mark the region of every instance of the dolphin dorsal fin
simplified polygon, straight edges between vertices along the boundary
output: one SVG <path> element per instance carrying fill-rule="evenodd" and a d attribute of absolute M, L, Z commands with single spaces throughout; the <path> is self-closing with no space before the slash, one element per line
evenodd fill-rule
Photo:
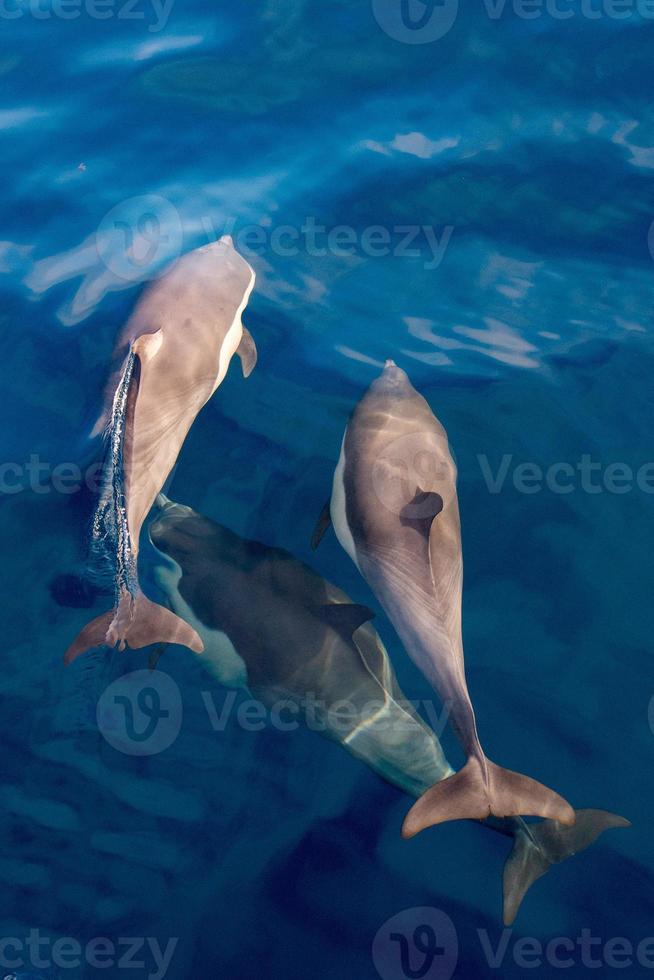
<path fill-rule="evenodd" d="M 357 629 L 365 623 L 371 621 L 376 614 L 366 606 L 352 603 L 329 603 L 321 607 L 321 614 L 330 627 L 342 635 L 345 639 L 349 640 Z"/>
<path fill-rule="evenodd" d="M 441 512 L 444 506 L 443 499 L 440 494 L 434 491 L 426 491 L 418 486 L 412 500 L 403 507 L 400 513 L 400 522 L 405 526 L 413 527 L 421 532 L 428 541 L 433 521 Z"/>

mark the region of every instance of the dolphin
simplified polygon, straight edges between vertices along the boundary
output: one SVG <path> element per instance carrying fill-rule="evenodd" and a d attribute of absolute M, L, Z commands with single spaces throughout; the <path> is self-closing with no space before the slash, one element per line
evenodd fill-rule
<path fill-rule="evenodd" d="M 95 645 L 139 648 L 157 642 L 181 643 L 200 653 L 203 644 L 195 630 L 169 610 L 150 601 L 141 591 L 137 570 L 140 532 L 144 521 L 172 469 L 194 419 L 224 379 L 233 355 L 238 353 L 246 377 L 253 371 L 257 356 L 254 341 L 240 320 L 255 283 L 255 272 L 236 250 L 229 236 L 184 255 L 147 288 L 119 337 L 114 360 L 118 367 L 108 386 L 105 409 L 93 433 L 104 430 L 110 443 L 102 493 L 93 524 L 94 545 L 116 568 L 116 606 L 86 625 L 64 654 L 67 664 Z"/>
<path fill-rule="evenodd" d="M 415 798 L 454 773 L 434 732 L 421 720 L 400 689 L 384 644 L 369 619 L 372 614 L 288 552 L 240 537 L 223 526 L 160 494 L 156 502 L 160 511 L 148 530 L 156 553 L 155 577 L 172 608 L 196 628 L 205 645 L 204 664 L 222 685 L 251 692 L 270 708 L 288 701 L 305 725 L 334 741 L 401 790 Z M 577 822 L 570 829 L 550 819 L 528 825 L 520 818 L 486 821 L 484 825 L 515 840 L 504 870 L 504 923 L 512 923 L 528 887 L 554 864 L 589 846 L 608 827 L 628 826 L 630 822 L 605 810 L 577 810 Z"/>
<path fill-rule="evenodd" d="M 356 408 L 347 427 L 333 481 L 331 499 L 319 521 L 312 544 L 316 547 L 330 519 L 339 541 L 371 587 L 394 626 L 406 650 L 449 709 L 449 719 L 468 759 L 462 770 L 429 788 L 409 811 L 403 825 L 402 835 L 409 838 L 427 827 L 450 820 L 529 815 L 555 819 L 564 825 L 574 824 L 575 811 L 561 796 L 529 777 L 498 767 L 486 757 L 480 744 L 474 712 L 465 679 L 461 619 L 463 568 L 455 467 L 445 431 L 422 396 L 412 386 L 406 373 L 389 360 Z"/>
<path fill-rule="evenodd" d="M 248 691 L 269 708 L 288 701 L 304 723 L 343 745 L 385 777 L 421 789 L 426 779 L 453 773 L 437 740 L 412 711 L 397 686 L 385 648 L 371 622 L 373 611 L 352 602 L 350 597 L 285 551 L 241 538 L 228 529 L 160 494 L 156 500 L 161 512 L 149 526 L 149 536 L 158 556 L 153 575 L 173 610 L 196 630 L 204 642 L 204 661 L 221 685 Z M 420 735 L 415 742 L 406 737 L 407 726 Z"/>

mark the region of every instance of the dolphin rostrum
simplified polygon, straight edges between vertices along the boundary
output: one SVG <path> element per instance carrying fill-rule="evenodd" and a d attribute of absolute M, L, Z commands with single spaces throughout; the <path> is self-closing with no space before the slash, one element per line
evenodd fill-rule
<path fill-rule="evenodd" d="M 461 620 L 462 586 L 462 555 L 455 466 L 444 429 L 401 369 L 390 360 L 358 405 L 348 425 L 334 477 L 329 512 L 337 537 L 373 590 L 414 662 L 438 691 L 468 760 L 462 770 L 430 788 L 414 805 L 404 821 L 402 835 L 409 838 L 428 826 L 456 819 L 531 815 L 554 819 L 565 825 L 574 824 L 575 812 L 561 796 L 529 777 L 501 768 L 486 758 L 479 741 L 474 712 L 465 680 Z M 314 535 L 315 547 L 327 524 L 325 513 Z"/>
<path fill-rule="evenodd" d="M 365 609 L 288 552 L 245 539 L 187 507 L 174 503 L 161 494 L 156 502 L 161 511 L 148 529 L 158 557 L 154 575 L 173 609 L 196 627 L 205 644 L 205 665 L 223 686 L 251 691 L 270 709 L 283 702 L 291 703 L 306 726 L 335 741 L 389 782 L 415 798 L 454 773 L 433 730 L 423 723 L 401 691 L 386 650 Z M 528 825 L 520 818 L 486 821 L 485 826 L 515 839 L 504 869 L 504 922 L 512 923 L 528 887 L 554 864 L 588 847 L 606 828 L 628 826 L 630 822 L 605 810 L 577 810 L 577 821 L 571 829 L 549 819 Z"/>
<path fill-rule="evenodd" d="M 240 320 L 256 280 L 254 271 L 235 249 L 229 236 L 184 255 L 145 291 L 120 336 L 116 351 L 117 371 L 108 387 L 106 408 L 94 431 L 105 431 L 109 441 L 108 458 L 101 497 L 94 518 L 93 532 L 94 544 L 115 566 L 116 606 L 87 625 L 64 654 L 69 663 L 90 647 L 101 645 L 138 648 L 157 642 L 177 642 L 201 653 L 203 644 L 194 629 L 167 609 L 148 600 L 139 587 L 137 564 L 141 527 L 155 499 L 169 475 L 195 417 L 224 379 L 233 355 L 239 354 L 246 378 L 256 364 L 256 346 Z"/>

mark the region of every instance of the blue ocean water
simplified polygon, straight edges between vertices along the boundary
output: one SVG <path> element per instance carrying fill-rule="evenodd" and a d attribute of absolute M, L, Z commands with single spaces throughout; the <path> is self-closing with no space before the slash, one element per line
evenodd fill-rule
<path fill-rule="evenodd" d="M 58 4 L 6 3 L 2 11 L 0 136 L 4 165 L 0 259 L 3 409 L 0 509 L 4 610 L 0 888 L 2 975 L 29 977 L 158 976 L 156 951 L 172 949 L 167 978 L 307 978 L 318 980 L 524 976 L 519 940 L 566 937 L 576 948 L 567 975 L 583 977 L 592 966 L 577 941 L 584 929 L 602 941 L 592 951 L 605 971 L 650 976 L 654 958 L 641 944 L 654 933 L 652 812 L 652 459 L 654 124 L 650 86 L 654 26 L 643 4 L 514 4 L 266 0 L 245 6 L 187 0 L 171 4 Z M 632 820 L 533 885 L 510 934 L 501 924 L 501 870 L 511 842 L 470 824 L 447 824 L 403 842 L 399 830 L 411 800 L 314 732 L 247 731 L 232 717 L 214 732 L 206 700 L 219 709 L 228 695 L 186 649 L 168 650 L 160 664 L 181 694 L 180 729 L 171 745 L 153 755 L 125 754 L 98 731 L 97 706 L 108 683 L 149 664 L 144 652 L 93 653 L 64 671 L 61 655 L 80 627 L 107 602 L 58 578 L 83 572 L 95 494 L 75 478 L 99 458 L 89 433 L 99 413 L 113 342 L 143 286 L 169 259 L 225 233 L 246 247 L 258 281 L 244 318 L 257 343 L 260 363 L 246 382 L 237 365 L 195 422 L 181 454 L 169 494 L 248 537 L 286 548 L 378 614 L 376 621 L 408 698 L 432 697 L 350 560 L 330 535 L 314 556 L 308 547 L 313 525 L 326 498 L 347 417 L 388 356 L 407 371 L 447 429 L 458 464 L 465 568 L 464 629 L 467 674 L 484 746 L 492 759 L 553 786 L 576 806 L 603 807 Z M 411 975 L 391 957 L 373 957 L 374 938 L 401 911 L 419 927 L 426 907 L 444 912 L 454 925 L 458 951 Z M 528 968 L 537 978 L 560 975 L 552 953 Z M 494 966 L 485 950 L 507 940 L 502 962 Z M 57 940 L 76 941 L 76 949 L 52 958 Z M 620 937 L 633 946 L 629 964 L 617 954 Z M 461 761 L 451 736 L 443 740 L 452 761 Z M 33 958 L 35 929 L 45 944 Z"/>

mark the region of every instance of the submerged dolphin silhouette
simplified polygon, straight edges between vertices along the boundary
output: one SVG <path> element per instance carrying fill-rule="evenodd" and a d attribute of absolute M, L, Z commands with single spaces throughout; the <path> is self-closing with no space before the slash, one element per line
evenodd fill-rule
<path fill-rule="evenodd" d="M 94 431 L 107 430 L 110 441 L 110 455 L 102 498 L 94 521 L 95 538 L 111 542 L 117 564 L 116 606 L 87 625 L 64 654 L 69 663 L 87 649 L 104 643 L 110 646 L 138 648 L 156 642 L 176 642 L 201 653 L 203 644 L 194 629 L 171 612 L 147 599 L 138 585 L 137 562 L 141 527 L 155 499 L 171 471 L 194 418 L 225 377 L 233 354 L 239 354 L 246 377 L 256 364 L 256 347 L 240 319 L 256 280 L 250 265 L 237 253 L 228 235 L 218 241 L 185 255 L 145 291 L 119 338 L 116 354 L 120 367 L 108 388 L 106 409 Z"/>
<path fill-rule="evenodd" d="M 425 725 L 407 702 L 399 686 L 382 640 L 368 619 L 371 613 L 286 551 L 243 539 L 219 524 L 159 495 L 160 513 L 148 529 L 159 558 L 154 574 L 175 611 L 194 625 L 205 643 L 205 664 L 223 686 L 249 690 L 270 708 L 282 698 L 294 703 L 306 720 L 311 705 L 311 727 L 337 742 L 388 781 L 416 798 L 453 772 L 433 731 Z M 487 821 L 485 826 L 515 839 L 504 873 L 504 921 L 512 923 L 528 887 L 552 865 L 587 847 L 609 826 L 628 826 L 628 820 L 600 810 L 579 810 L 575 826 L 569 829 L 551 820 L 526 825 L 522 818 Z M 334 707 L 345 703 L 352 710 L 336 725 Z"/>
<path fill-rule="evenodd" d="M 345 745 L 349 751 L 391 781 L 400 781 L 418 794 L 434 772 L 439 779 L 452 772 L 437 741 L 408 705 L 398 688 L 383 643 L 369 621 L 374 615 L 368 608 L 353 603 L 346 594 L 285 551 L 242 538 L 189 508 L 158 496 L 159 515 L 149 526 L 150 539 L 159 554 L 154 576 L 175 612 L 189 622 L 204 640 L 206 665 L 223 686 L 246 689 L 269 707 L 289 700 L 327 736 Z M 346 702 L 347 712 L 330 711 L 337 702 Z M 417 738 L 416 743 L 406 736 L 407 725 Z"/>
<path fill-rule="evenodd" d="M 499 767 L 486 758 L 479 741 L 474 713 L 465 680 L 461 625 L 462 557 L 455 468 L 445 431 L 403 371 L 389 360 L 381 376 L 374 382 L 356 408 L 346 430 L 335 474 L 329 512 L 338 538 L 384 607 L 408 653 L 448 706 L 450 721 L 468 758 L 464 769 L 429 789 L 410 810 L 403 824 L 403 836 L 410 837 L 429 826 L 455 819 L 530 815 L 552 818 L 566 825 L 574 824 L 575 812 L 561 796 L 529 777 Z M 328 522 L 325 511 L 313 538 L 316 546 Z"/>

